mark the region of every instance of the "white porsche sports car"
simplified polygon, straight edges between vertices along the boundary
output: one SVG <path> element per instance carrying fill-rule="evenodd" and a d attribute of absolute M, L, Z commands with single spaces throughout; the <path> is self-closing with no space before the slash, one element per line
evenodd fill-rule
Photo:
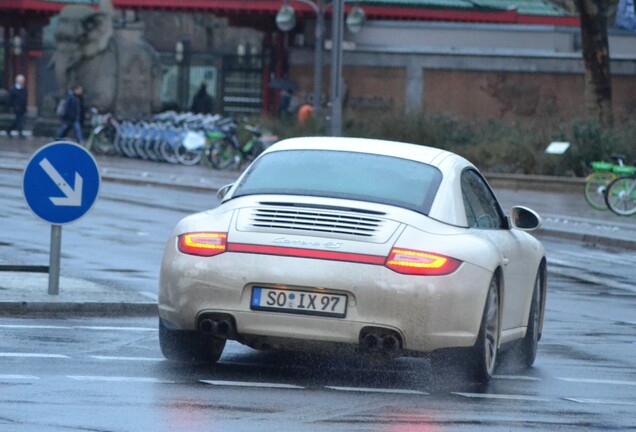
<path fill-rule="evenodd" d="M 345 350 L 391 357 L 431 353 L 434 364 L 457 360 L 480 382 L 488 382 L 494 371 L 499 349 L 505 343 L 520 354 L 526 367 L 533 364 L 542 329 L 546 295 L 546 260 L 543 245 L 526 231 L 537 230 L 542 220 L 533 210 L 514 206 L 506 217 L 486 180 L 470 162 L 451 152 L 418 145 L 367 139 L 324 137 L 307 137 L 284 140 L 267 149 L 235 183 L 219 190 L 220 207 L 186 217 L 178 223 L 167 243 L 161 268 L 159 295 L 159 332 L 162 352 L 167 359 L 217 362 L 229 338 L 254 348 L 310 351 Z"/>

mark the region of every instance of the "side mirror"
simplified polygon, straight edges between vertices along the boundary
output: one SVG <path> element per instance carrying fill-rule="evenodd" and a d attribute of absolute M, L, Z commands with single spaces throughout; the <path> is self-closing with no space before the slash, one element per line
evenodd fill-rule
<path fill-rule="evenodd" d="M 541 226 L 542 222 L 541 217 L 537 213 L 530 209 L 525 207 L 519 206 L 513 206 L 510 212 L 509 221 L 511 227 L 514 228 L 526 231 L 533 231 L 537 229 Z"/>
<path fill-rule="evenodd" d="M 233 186 L 233 184 L 229 184 L 224 186 L 218 190 L 216 195 L 218 200 L 222 203 L 224 199 L 230 190 Z"/>

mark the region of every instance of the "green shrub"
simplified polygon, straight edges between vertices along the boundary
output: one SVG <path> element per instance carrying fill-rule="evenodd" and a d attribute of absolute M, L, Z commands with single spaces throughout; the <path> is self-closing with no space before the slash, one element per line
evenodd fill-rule
<path fill-rule="evenodd" d="M 343 126 L 343 135 L 399 141 L 431 146 L 452 151 L 468 159 L 482 170 L 488 172 L 583 176 L 587 174 L 589 163 L 594 160 L 609 160 L 612 154 L 623 154 L 629 164 L 636 158 L 636 147 L 633 141 L 636 136 L 636 123 L 625 124 L 611 129 L 603 129 L 597 122 L 586 119 L 576 120 L 569 124 L 554 125 L 518 124 L 496 120 L 476 121 L 457 118 L 449 114 L 437 113 L 420 117 L 407 118 L 399 116 L 384 115 L 363 120 L 357 119 L 345 119 Z M 319 125 L 314 121 L 303 127 L 296 124 L 286 124 L 270 119 L 260 121 L 282 138 L 300 136 L 325 134 L 327 124 Z M 564 155 L 547 155 L 544 150 L 552 141 L 566 141 L 572 144 Z"/>

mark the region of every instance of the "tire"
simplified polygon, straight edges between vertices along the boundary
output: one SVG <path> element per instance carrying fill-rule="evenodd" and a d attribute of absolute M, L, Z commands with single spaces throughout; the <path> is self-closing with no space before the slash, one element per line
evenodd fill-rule
<path fill-rule="evenodd" d="M 607 210 L 608 208 L 605 197 L 605 193 L 609 184 L 616 178 L 616 175 L 608 171 L 599 171 L 591 174 L 587 177 L 584 189 L 584 195 L 588 204 L 595 209 L 600 210 Z"/>
<path fill-rule="evenodd" d="M 228 169 L 235 165 L 238 157 L 240 162 L 240 154 L 228 140 L 218 140 L 206 149 L 206 156 L 214 169 L 224 170 Z"/>
<path fill-rule="evenodd" d="M 171 164 L 175 164 L 179 163 L 176 153 L 175 148 L 173 144 L 169 142 L 164 140 L 159 145 L 159 153 L 164 161 Z"/>
<path fill-rule="evenodd" d="M 137 157 L 143 160 L 148 160 L 149 158 L 145 152 L 145 149 L 147 137 L 143 135 L 134 140 L 133 147 L 134 152 Z"/>
<path fill-rule="evenodd" d="M 477 339 L 473 347 L 466 349 L 450 349 L 435 351 L 431 356 L 432 367 L 436 376 L 445 380 L 459 376 L 463 374 L 467 379 L 482 384 L 488 383 L 494 374 L 498 355 L 500 332 L 500 317 L 499 286 L 497 277 L 494 275 L 490 283 Z"/>
<path fill-rule="evenodd" d="M 636 214 L 636 188 L 633 186 L 636 181 L 636 177 L 619 177 L 610 183 L 607 189 L 606 198 L 606 202 L 611 211 L 620 216 L 630 216 Z"/>
<path fill-rule="evenodd" d="M 490 283 L 478 338 L 473 350 L 474 361 L 469 371 L 478 382 L 483 383 L 489 382 L 494 373 L 496 364 L 499 344 L 500 330 L 499 286 L 497 278 L 494 276 Z"/>
<path fill-rule="evenodd" d="M 212 336 L 204 336 L 195 331 L 191 331 L 173 330 L 166 327 L 161 319 L 159 319 L 159 340 L 162 353 L 168 360 L 185 362 L 186 361 L 198 361 L 213 364 L 219 360 L 225 346 L 226 340 Z"/>
<path fill-rule="evenodd" d="M 542 293 L 545 289 L 545 271 L 543 267 L 538 270 L 535 281 L 529 313 L 526 334 L 524 338 L 520 341 L 519 350 L 521 365 L 527 368 L 531 367 L 535 362 L 541 328 L 541 301 Z"/>
<path fill-rule="evenodd" d="M 159 143 L 156 138 L 149 138 L 146 142 L 144 148 L 144 152 L 149 159 L 153 161 L 160 161 L 161 159 L 159 154 L 158 147 Z"/>
<path fill-rule="evenodd" d="M 190 150 L 186 149 L 184 145 L 179 145 L 176 150 L 176 156 L 180 164 L 188 166 L 192 166 L 196 165 L 200 162 L 203 155 L 202 149 L 196 149 Z"/>
<path fill-rule="evenodd" d="M 137 155 L 134 150 L 134 142 L 137 138 L 136 137 L 136 133 L 133 135 L 128 137 L 122 142 L 122 146 L 121 147 L 123 152 L 126 157 L 131 158 L 137 158 Z"/>
<path fill-rule="evenodd" d="M 126 139 L 124 135 L 126 133 L 121 128 L 117 133 L 115 137 L 114 143 L 114 147 L 115 153 L 119 156 L 125 156 L 125 154 L 123 150 L 123 141 Z"/>
<path fill-rule="evenodd" d="M 104 129 L 93 137 L 92 145 L 92 149 L 96 155 L 112 155 L 114 152 L 114 146 L 107 135 L 106 129 Z"/>

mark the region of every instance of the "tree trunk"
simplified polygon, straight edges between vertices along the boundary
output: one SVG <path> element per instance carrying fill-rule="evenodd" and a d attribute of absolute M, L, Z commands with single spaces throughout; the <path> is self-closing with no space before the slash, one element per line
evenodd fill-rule
<path fill-rule="evenodd" d="M 607 11 L 608 5 L 607 0 L 575 0 L 580 17 L 583 57 L 585 68 L 585 97 L 588 114 L 599 121 L 602 126 L 606 128 L 612 127 L 613 123 L 610 63 L 607 30 Z"/>

